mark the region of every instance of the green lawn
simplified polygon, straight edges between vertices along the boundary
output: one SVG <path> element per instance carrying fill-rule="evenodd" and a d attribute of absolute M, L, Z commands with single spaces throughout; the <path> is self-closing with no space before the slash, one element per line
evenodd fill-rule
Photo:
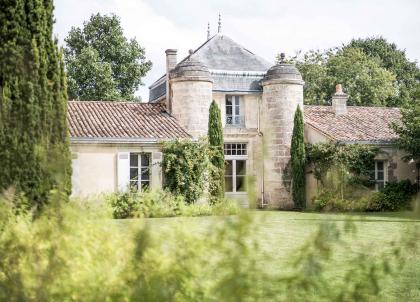
<path fill-rule="evenodd" d="M 292 254 L 317 230 L 321 223 L 335 224 L 339 227 L 351 220 L 357 232 L 343 235 L 342 240 L 334 251 L 334 256 L 329 264 L 331 277 L 339 276 L 349 264 L 348 260 L 358 253 L 363 253 L 375 257 L 379 257 L 390 250 L 389 243 L 399 239 L 404 233 L 407 227 L 415 225 L 420 226 L 420 221 L 407 212 L 399 213 L 388 213 L 334 214 L 306 213 L 273 211 L 253 211 L 255 233 L 261 248 L 261 265 L 265 266 L 269 271 L 278 272 L 285 270 Z M 420 301 L 420 254 L 415 254 L 409 259 L 405 269 L 391 280 L 388 280 L 386 295 L 390 300 L 397 300 L 402 298 L 406 301 Z M 151 227 L 151 231 L 162 235 L 174 228 L 181 226 L 194 233 L 205 234 L 208 229 L 228 218 L 224 217 L 179 217 L 173 218 L 147 219 L 147 224 Z M 139 220 L 130 220 L 126 222 L 136 224 Z"/>

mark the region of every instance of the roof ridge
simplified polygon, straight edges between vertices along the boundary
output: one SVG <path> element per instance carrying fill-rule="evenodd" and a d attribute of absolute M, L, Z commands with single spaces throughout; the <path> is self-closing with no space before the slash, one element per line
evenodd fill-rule
<path fill-rule="evenodd" d="M 110 104 L 126 104 L 133 105 L 131 104 L 140 105 L 158 105 L 162 106 L 162 104 L 158 103 L 141 102 L 133 101 L 117 101 L 103 100 L 105 101 L 99 100 L 91 101 L 73 100 L 68 100 L 68 103 L 83 103 L 90 104 L 88 103 L 95 104 L 101 103 Z"/>

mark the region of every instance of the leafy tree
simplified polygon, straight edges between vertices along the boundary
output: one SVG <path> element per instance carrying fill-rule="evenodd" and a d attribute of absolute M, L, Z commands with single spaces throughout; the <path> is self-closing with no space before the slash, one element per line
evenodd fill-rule
<path fill-rule="evenodd" d="M 71 175 L 68 132 L 66 118 L 67 105 L 66 80 L 62 55 L 52 37 L 53 13 L 53 3 L 49 0 L 42 1 L 29 0 L 25 1 L 15 1 L 3 3 L 0 15 L 2 22 L 0 30 L 0 98 L 0 191 L 13 186 L 20 192 L 26 195 L 35 206 L 44 203 L 51 189 L 59 187 L 64 189 L 67 194 L 70 190 L 70 173 Z"/>
<path fill-rule="evenodd" d="M 209 191 L 212 200 L 216 200 L 224 197 L 224 193 L 225 189 L 224 184 L 224 149 L 223 132 L 221 120 L 221 115 L 220 110 L 218 106 L 214 100 L 213 100 L 209 109 L 208 136 L 211 153 L 210 160 L 212 164 L 213 168 L 210 174 Z"/>
<path fill-rule="evenodd" d="M 403 159 L 410 160 L 412 159 L 418 162 L 420 161 L 420 101 L 417 100 L 414 105 L 406 109 L 401 109 L 401 124 L 394 123 L 392 126 L 394 130 L 400 137 L 396 140 L 396 145 L 400 148 L 404 150 L 408 153 Z"/>
<path fill-rule="evenodd" d="M 333 87 L 338 83 L 342 83 L 346 91 L 349 95 L 348 105 L 369 106 L 387 106 L 386 100 L 396 94 L 396 87 L 394 86 L 395 76 L 390 72 L 380 66 L 380 60 L 375 58 L 371 58 L 365 54 L 360 49 L 352 48 L 340 50 L 335 54 L 331 55 L 327 63 L 327 66 L 330 91 L 333 91 Z"/>
<path fill-rule="evenodd" d="M 304 54 L 302 60 L 296 60 L 295 64 L 301 73 L 305 81 L 304 92 L 304 99 L 306 104 L 324 104 L 330 99 L 331 95 L 330 87 L 328 77 L 328 72 L 326 64 L 328 60 L 328 53 L 312 50 Z"/>
<path fill-rule="evenodd" d="M 398 49 L 396 44 L 388 42 L 384 37 L 370 37 L 372 38 L 358 39 L 354 39 L 348 44 L 344 46 L 344 49 L 351 48 L 359 48 L 366 54 L 371 57 L 379 59 L 381 66 L 396 75 L 397 95 L 391 96 L 387 101 L 387 105 L 400 107 L 412 103 L 415 99 L 415 92 L 419 89 L 420 71 L 415 62 L 410 61 L 407 57 L 405 51 Z"/>
<path fill-rule="evenodd" d="M 305 200 L 305 164 L 306 158 L 305 154 L 304 131 L 303 117 L 302 112 L 299 105 L 295 111 L 294 121 L 294 125 L 292 137 L 291 148 L 291 156 L 292 178 L 292 197 L 296 208 L 300 209 L 304 208 L 306 203 Z"/>
<path fill-rule="evenodd" d="M 330 49 L 324 51 L 314 50 L 309 51 L 303 54 L 299 53 L 288 60 L 294 63 L 301 73 L 305 81 L 304 94 L 304 99 L 306 104 L 328 104 L 331 99 L 331 95 L 334 91 L 334 86 L 338 83 L 342 83 L 345 91 L 349 94 L 349 105 L 368 106 L 395 106 L 397 103 L 399 88 L 397 78 L 393 71 L 386 68 L 380 57 L 367 55 L 361 48 L 349 47 Z"/>
<path fill-rule="evenodd" d="M 71 98 L 75 98 L 83 100 L 96 100 L 100 99 L 109 100 L 134 100 L 134 94 L 138 87 L 142 84 L 141 79 L 150 70 L 152 65 L 150 61 L 146 61 L 144 49 L 138 43 L 135 39 L 128 40 L 124 36 L 119 17 L 115 15 L 103 15 L 99 14 L 92 15 L 89 21 L 84 23 L 83 28 L 78 28 L 72 27 L 69 34 L 66 38 L 65 59 L 68 71 L 69 81 L 69 94 Z"/>

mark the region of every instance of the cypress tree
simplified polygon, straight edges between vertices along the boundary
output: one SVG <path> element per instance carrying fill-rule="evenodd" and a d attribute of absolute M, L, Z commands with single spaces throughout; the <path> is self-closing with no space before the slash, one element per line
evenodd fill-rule
<path fill-rule="evenodd" d="M 304 125 L 302 112 L 298 104 L 295 114 L 294 119 L 294 125 L 292 137 L 291 148 L 291 156 L 292 178 L 292 196 L 294 204 L 297 209 L 303 209 L 305 206 L 305 156 L 304 131 Z"/>
<path fill-rule="evenodd" d="M 208 137 L 210 148 L 211 154 L 210 159 L 212 166 L 212 170 L 210 174 L 209 192 L 211 197 L 211 201 L 213 203 L 219 199 L 224 197 L 225 186 L 224 183 L 224 149 L 223 132 L 221 120 L 221 115 L 220 110 L 218 106 L 214 100 L 213 100 L 210 106 L 209 111 L 208 133 Z"/>
<path fill-rule="evenodd" d="M 70 167 L 69 144 L 66 116 L 67 102 L 65 78 L 62 56 L 58 49 L 57 44 L 52 37 L 53 15 L 53 4 L 51 0 L 17 0 L 3 3 L 0 15 L 0 139 L 0 191 L 14 186 L 18 192 L 24 193 L 33 204 L 38 206 L 45 202 L 51 189 L 62 188 L 63 183 L 65 192 L 70 193 Z"/>

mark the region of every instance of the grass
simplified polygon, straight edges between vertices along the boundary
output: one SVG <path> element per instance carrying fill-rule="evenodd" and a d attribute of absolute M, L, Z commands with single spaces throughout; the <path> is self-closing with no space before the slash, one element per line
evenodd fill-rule
<path fill-rule="evenodd" d="M 266 211 L 252 211 L 255 219 L 255 230 L 261 250 L 260 264 L 264 266 L 268 271 L 275 273 L 285 270 L 291 256 L 296 249 L 303 245 L 310 235 L 314 233 L 322 223 L 328 223 L 342 225 L 350 220 L 356 231 L 342 236 L 328 270 L 331 279 L 343 273 L 348 266 L 351 258 L 356 254 L 364 254 L 375 257 L 380 257 L 384 253 L 390 253 L 390 243 L 399 239 L 407 227 L 415 225 L 420 226 L 420 220 L 415 218 L 410 212 L 383 213 L 331 214 L 296 212 Z M 393 279 L 388 279 L 385 294 L 388 301 L 397 300 L 402 298 L 406 301 L 420 301 L 420 255 L 416 254 L 408 260 L 408 265 Z M 204 235 L 207 229 L 218 223 L 226 217 L 195 217 L 191 218 L 180 217 L 174 218 L 147 219 L 146 223 L 153 233 L 163 235 L 173 229 L 181 226 L 191 232 Z M 125 220 L 117 223 L 128 224 L 137 224 L 140 220 Z"/>

